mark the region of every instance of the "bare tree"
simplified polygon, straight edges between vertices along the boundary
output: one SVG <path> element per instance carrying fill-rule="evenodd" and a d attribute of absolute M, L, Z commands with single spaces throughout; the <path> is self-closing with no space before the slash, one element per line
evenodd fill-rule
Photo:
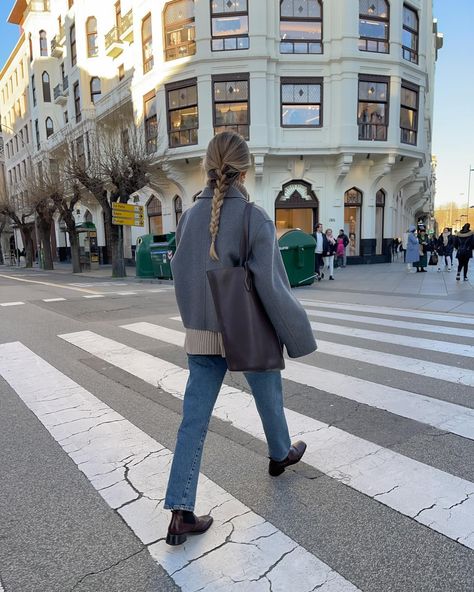
<path fill-rule="evenodd" d="M 112 202 L 127 203 L 130 195 L 146 185 L 151 167 L 151 159 L 147 151 L 142 126 L 136 124 L 130 119 L 117 119 L 113 125 L 97 125 L 87 133 L 87 136 L 69 140 L 69 164 L 68 171 L 71 178 L 88 190 L 102 207 L 107 234 L 109 238 L 112 260 L 112 276 L 117 277 L 126 277 L 121 229 L 112 223 Z M 87 141 L 86 149 L 80 144 Z"/>
<path fill-rule="evenodd" d="M 34 212 L 34 208 L 29 200 L 29 194 L 24 190 L 21 191 L 14 197 L 9 194 L 8 189 L 0 188 L 0 213 L 8 218 L 17 226 L 21 233 L 26 255 L 26 267 L 30 268 L 33 266 L 34 254 L 33 229 L 34 223 L 31 218 Z"/>
<path fill-rule="evenodd" d="M 5 229 L 7 226 L 8 218 L 4 214 L 0 214 L 0 265 L 4 265 L 4 255 L 2 247 L 2 234 L 4 233 Z"/>

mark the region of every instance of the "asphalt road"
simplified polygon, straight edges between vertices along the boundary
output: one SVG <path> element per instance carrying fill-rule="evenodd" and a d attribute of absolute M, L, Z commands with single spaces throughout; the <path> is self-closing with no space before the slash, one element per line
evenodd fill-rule
<path fill-rule="evenodd" d="M 230 388 L 219 400 L 206 443 L 197 510 L 204 513 L 213 507 L 216 523 L 207 535 L 189 541 L 184 548 L 171 549 L 163 543 L 168 517 L 161 504 L 178 426 L 187 359 L 180 344 L 183 331 L 171 286 L 0 268 L 0 590 L 7 592 L 72 592 L 261 591 L 362 590 L 368 592 L 472 592 L 474 584 L 474 315 L 420 312 L 417 306 L 396 309 L 379 298 L 377 309 L 349 302 L 348 291 L 299 290 L 322 345 L 317 353 L 286 366 L 285 387 L 290 432 L 309 442 L 305 461 L 275 480 L 267 474 L 267 452 L 243 376 L 236 374 L 225 377 Z"/>

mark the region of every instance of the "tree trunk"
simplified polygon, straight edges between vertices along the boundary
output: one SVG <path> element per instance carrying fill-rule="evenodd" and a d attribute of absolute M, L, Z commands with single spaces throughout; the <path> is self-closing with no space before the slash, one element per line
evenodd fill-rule
<path fill-rule="evenodd" d="M 26 225 L 21 225 L 20 229 L 26 254 L 26 268 L 33 268 L 34 252 L 34 246 L 32 236 L 32 231 L 30 227 Z"/>
<path fill-rule="evenodd" d="M 2 246 L 2 235 L 4 231 L 5 225 L 6 224 L 1 224 L 0 227 L 0 265 L 3 265 L 4 263 L 4 258 Z"/>
<path fill-rule="evenodd" d="M 79 237 L 77 231 L 70 229 L 72 230 L 68 230 L 71 247 L 71 254 L 73 270 L 73 273 L 81 273 L 82 271 L 80 261 L 80 250 Z"/>
<path fill-rule="evenodd" d="M 111 240 L 112 268 L 112 277 L 122 278 L 126 276 L 125 262 L 123 254 L 123 241 L 121 237 L 123 236 L 123 229 L 118 226 L 112 224 L 111 217 L 105 215 L 105 222 L 108 227 L 108 234 Z"/>
<path fill-rule="evenodd" d="M 52 253 L 51 248 L 51 234 L 52 220 L 42 217 L 38 219 L 38 226 L 40 237 L 40 244 L 42 248 L 43 254 L 43 270 L 52 270 L 54 269 Z"/>

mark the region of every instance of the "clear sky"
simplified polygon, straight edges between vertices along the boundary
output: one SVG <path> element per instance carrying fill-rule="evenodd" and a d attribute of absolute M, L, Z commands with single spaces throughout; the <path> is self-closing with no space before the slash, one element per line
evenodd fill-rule
<path fill-rule="evenodd" d="M 438 157 L 437 204 L 454 200 L 463 203 L 467 203 L 468 189 L 468 175 L 470 166 L 474 167 L 474 79 L 471 68 L 474 46 L 472 42 L 472 24 L 474 20 L 474 0 L 456 0 L 456 4 L 449 0 L 434 0 L 435 16 L 438 20 L 439 31 L 444 33 L 444 48 L 440 51 L 437 68 L 435 99 L 435 113 L 433 133 L 433 153 Z M 13 0 L 0 0 L 0 68 L 4 64 L 18 37 L 18 28 L 5 22 L 13 4 Z M 472 176 L 471 205 L 474 205 L 474 170 Z"/>

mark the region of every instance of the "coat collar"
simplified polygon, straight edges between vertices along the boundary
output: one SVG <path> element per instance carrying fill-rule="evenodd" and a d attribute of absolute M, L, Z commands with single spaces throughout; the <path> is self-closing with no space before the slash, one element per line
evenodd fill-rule
<path fill-rule="evenodd" d="M 239 191 L 236 187 L 232 186 L 231 185 L 224 198 L 242 198 L 248 201 L 244 194 Z M 214 191 L 208 184 L 203 190 L 197 199 L 212 199 Z"/>

